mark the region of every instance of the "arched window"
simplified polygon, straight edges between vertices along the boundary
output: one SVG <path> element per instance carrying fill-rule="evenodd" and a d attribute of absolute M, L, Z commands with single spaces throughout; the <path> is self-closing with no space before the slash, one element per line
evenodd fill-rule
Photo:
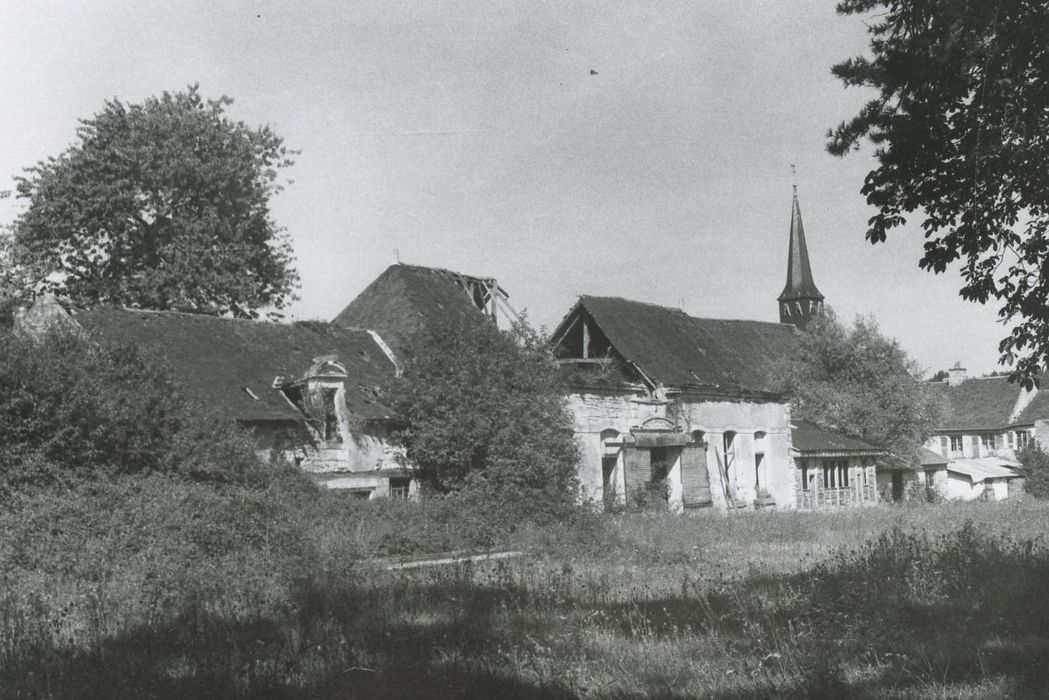
<path fill-rule="evenodd" d="M 723 448 L 726 455 L 734 451 L 735 447 L 735 440 L 737 433 L 730 430 L 723 433 Z"/>

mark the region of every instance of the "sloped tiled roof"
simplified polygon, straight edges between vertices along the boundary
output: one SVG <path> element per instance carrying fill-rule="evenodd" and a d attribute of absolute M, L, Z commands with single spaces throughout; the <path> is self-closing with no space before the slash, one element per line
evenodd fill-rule
<path fill-rule="evenodd" d="M 824 452 L 876 455 L 885 454 L 885 450 L 860 439 L 856 438 L 834 431 L 826 430 L 806 421 L 795 421 L 792 425 L 792 448 L 801 453 L 819 453 Z"/>
<path fill-rule="evenodd" d="M 334 318 L 332 324 L 343 327 L 375 329 L 399 358 L 409 352 L 411 338 L 420 331 L 450 328 L 488 318 L 474 303 L 464 288 L 456 282 L 456 278 L 477 279 L 447 270 L 398 263 L 389 267 Z"/>
<path fill-rule="evenodd" d="M 1047 383 L 1048 377 L 1042 376 L 1038 392 L 1013 423 L 1018 425 L 1031 424 L 1038 420 L 1044 420 L 1049 419 L 1049 383 Z"/>
<path fill-rule="evenodd" d="M 774 365 L 781 358 L 796 351 L 798 339 L 795 329 L 789 325 L 754 321 L 695 318 L 678 309 L 612 297 L 581 296 L 577 306 L 585 310 L 624 359 L 639 366 L 648 377 L 669 387 L 686 388 L 692 387 L 738 389 L 768 393 L 776 393 Z"/>
<path fill-rule="evenodd" d="M 346 403 L 350 412 L 364 418 L 383 418 L 391 412 L 378 401 L 374 388 L 395 372 L 392 363 L 367 331 L 342 329 L 325 323 L 305 323 L 287 324 L 232 319 L 187 313 L 108 309 L 94 309 L 76 312 L 73 319 L 91 336 L 115 342 L 130 342 L 156 349 L 170 364 L 176 378 L 191 396 L 207 403 L 234 419 L 242 421 L 302 421 L 302 415 L 272 386 L 276 376 L 292 380 L 305 374 L 316 357 L 334 354 L 347 370 Z"/>
<path fill-rule="evenodd" d="M 952 387 L 946 381 L 928 384 L 929 391 L 938 392 L 944 397 L 947 409 L 946 420 L 937 428 L 944 431 L 985 430 L 997 430 L 1013 425 L 1028 425 L 1037 420 L 1049 419 L 1049 386 L 1043 377 L 1042 387 L 1020 414 L 1011 420 L 1011 414 L 1021 393 L 1020 385 L 1008 381 L 1008 377 L 997 376 L 967 379 Z"/>
<path fill-rule="evenodd" d="M 919 464 L 924 467 L 929 466 L 945 466 L 949 461 L 949 459 L 927 448 L 922 447 L 919 454 Z"/>

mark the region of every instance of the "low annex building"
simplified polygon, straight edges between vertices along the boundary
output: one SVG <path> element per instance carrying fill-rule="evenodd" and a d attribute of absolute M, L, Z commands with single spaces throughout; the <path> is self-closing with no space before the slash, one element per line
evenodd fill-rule
<path fill-rule="evenodd" d="M 873 504 L 886 499 L 886 486 L 891 490 L 896 472 L 883 471 L 879 473 L 876 466 L 878 458 L 888 456 L 886 451 L 857 438 L 826 430 L 808 422 L 798 421 L 792 425 L 792 450 L 795 466 L 797 505 L 798 509 L 812 509 Z"/>
<path fill-rule="evenodd" d="M 53 297 L 43 297 L 19 315 L 18 326 L 33 333 L 58 325 L 79 329 L 90 337 L 113 342 L 130 342 L 158 351 L 190 398 L 216 409 L 252 432 L 260 453 L 281 452 L 322 483 L 366 499 L 386 496 L 407 497 L 416 490 L 402 450 L 388 439 L 394 421 L 378 392 L 379 386 L 395 373 L 394 359 L 379 336 L 372 331 L 344 328 L 321 322 L 278 323 L 233 319 L 187 313 L 101 308 L 89 310 L 64 309 Z"/>

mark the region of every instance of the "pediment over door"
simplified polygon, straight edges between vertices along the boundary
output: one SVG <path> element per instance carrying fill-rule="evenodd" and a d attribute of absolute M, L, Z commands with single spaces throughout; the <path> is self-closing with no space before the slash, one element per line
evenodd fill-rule
<path fill-rule="evenodd" d="M 673 447 L 686 445 L 692 442 L 691 436 L 681 431 L 675 423 L 665 418 L 655 417 L 645 421 L 639 426 L 630 430 L 635 446 L 644 448 L 655 447 Z"/>

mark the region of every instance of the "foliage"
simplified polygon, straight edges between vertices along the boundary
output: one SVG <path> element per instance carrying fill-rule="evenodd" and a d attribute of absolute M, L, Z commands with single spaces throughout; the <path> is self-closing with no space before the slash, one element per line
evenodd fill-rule
<path fill-rule="evenodd" d="M 224 114 L 232 99 L 204 100 L 194 87 L 127 105 L 115 99 L 106 102 L 101 112 L 81 122 L 76 145 L 28 170 L 17 182 L 18 195 L 30 202 L 15 224 L 17 262 L 42 286 L 84 306 L 115 304 L 131 307 L 257 317 L 259 307 L 283 308 L 292 298 L 297 282 L 289 240 L 269 215 L 268 199 L 281 189 L 276 171 L 292 163 L 282 140 L 267 127 L 254 129 Z"/>
<path fill-rule="evenodd" d="M 939 370 L 931 376 L 928 380 L 930 382 L 940 382 L 948 380 L 950 375 L 947 370 Z"/>
<path fill-rule="evenodd" d="M 400 432 L 410 460 L 418 466 L 421 484 L 432 494 L 470 490 L 486 494 L 503 503 L 529 508 L 556 508 L 572 503 L 577 495 L 576 468 L 577 454 L 556 366 L 541 338 L 521 324 L 511 332 L 502 332 L 491 323 L 465 319 L 456 327 L 425 333 L 412 345 L 418 350 L 407 362 L 403 378 L 393 379 L 386 390 L 393 409 L 407 423 Z"/>
<path fill-rule="evenodd" d="M 1022 467 L 1022 471 L 1025 477 L 1025 492 L 1037 498 L 1049 498 L 1049 453 L 1045 452 L 1037 443 L 1031 443 L 1017 452 L 1017 457 Z"/>
<path fill-rule="evenodd" d="M 0 225 L 0 328 L 7 328 L 12 327 L 16 310 L 28 302 L 31 283 L 26 277 L 25 270 L 15 263 L 15 248 L 13 228 L 9 225 Z"/>
<path fill-rule="evenodd" d="M 829 310 L 824 316 L 809 324 L 802 334 L 798 353 L 781 361 L 776 370 L 782 380 L 781 389 L 792 397 L 792 418 L 809 421 L 828 429 L 841 431 L 889 450 L 897 461 L 913 465 L 921 446 L 941 421 L 944 409 L 939 396 L 929 391 L 919 380 L 921 371 L 894 339 L 883 336 L 873 318 L 857 318 L 851 328 L 844 327 Z"/>
<path fill-rule="evenodd" d="M 848 86 L 865 86 L 879 91 L 853 119 L 831 131 L 828 151 L 841 156 L 867 139 L 875 145 L 878 166 L 868 174 L 862 192 L 876 210 L 865 236 L 873 243 L 884 241 L 888 231 L 904 223 L 906 214 L 923 209 L 926 244 L 920 266 L 938 273 L 959 260 L 964 281 L 961 296 L 982 303 L 993 297 L 1000 302 L 1000 317 L 1017 323 L 999 347 L 1003 363 L 1016 363 L 1014 375 L 1028 386 L 1049 358 L 1049 271 L 1043 263 L 1049 250 L 1049 175 L 1044 166 L 1049 157 L 1049 4 L 1024 0 L 989 2 L 958 2 L 954 0 L 840 0 L 838 13 L 870 15 L 871 57 L 854 57 L 833 67 L 834 74 Z"/>
<path fill-rule="evenodd" d="M 129 344 L 96 344 L 73 332 L 54 330 L 38 339 L 10 331 L 0 331 L 0 430 L 5 446 L 0 452 L 0 482 L 4 487 L 45 486 L 122 473 L 177 472 L 198 480 L 256 480 L 267 467 L 259 464 L 249 439 L 227 421 L 213 415 L 205 407 L 193 405 L 185 399 L 160 358 Z"/>
<path fill-rule="evenodd" d="M 1049 641 L 1049 565 L 1047 504 L 1036 502 L 855 509 L 833 513 L 676 517 L 637 513 L 613 517 L 586 512 L 527 531 L 532 541 L 515 543 L 526 555 L 505 561 L 390 571 L 349 553 L 369 551 L 395 521 L 414 504 L 347 503 L 334 494 L 296 493 L 279 484 L 264 491 L 202 485 L 155 475 L 117 480 L 67 495 L 38 494 L 0 513 L 0 693 L 10 697 L 163 698 L 528 697 L 560 698 L 771 697 L 1039 697 L 1049 683 L 1044 657 Z M 427 523 L 407 517 L 407 536 L 425 538 Z"/>

